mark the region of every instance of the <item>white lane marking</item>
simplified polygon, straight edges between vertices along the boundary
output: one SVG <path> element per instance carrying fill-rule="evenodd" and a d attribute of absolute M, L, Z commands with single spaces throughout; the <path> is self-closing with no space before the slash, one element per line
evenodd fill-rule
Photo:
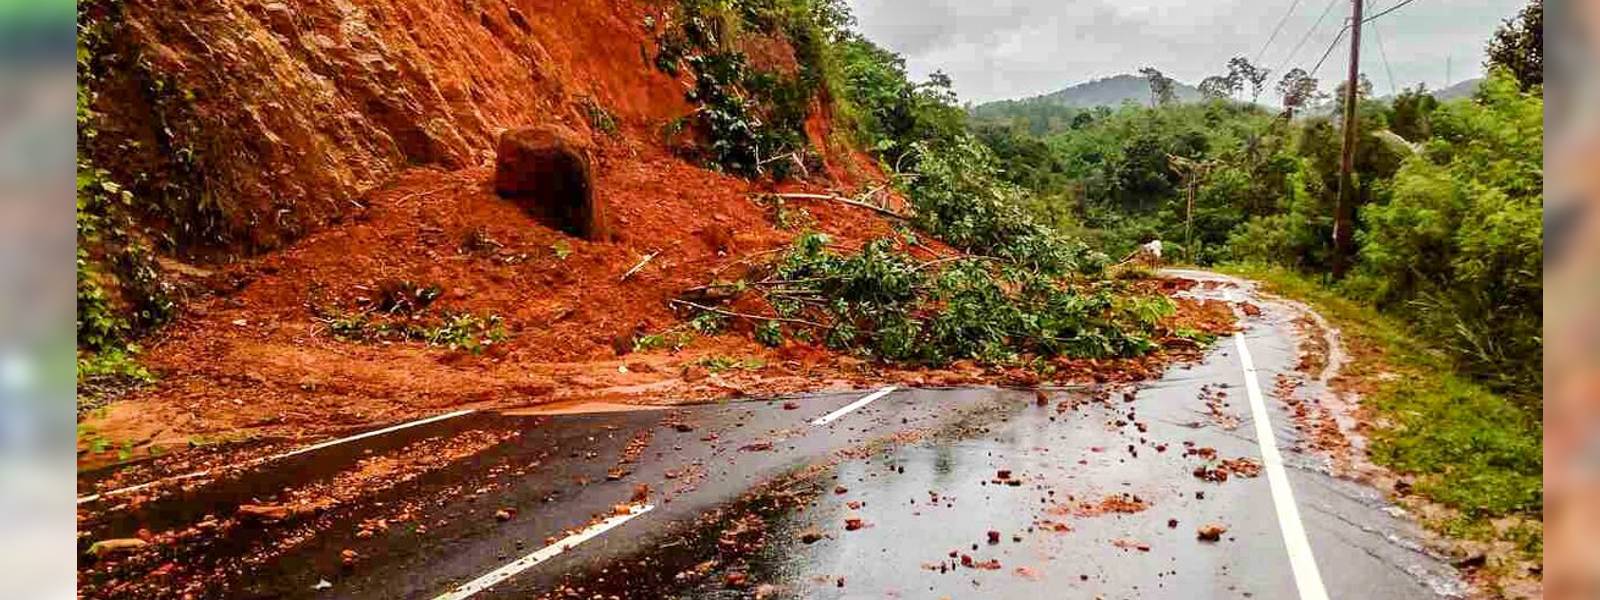
<path fill-rule="evenodd" d="M 820 426 L 825 425 L 886 395 L 896 390 L 897 386 L 891 385 L 876 391 L 854 402 L 814 420 L 810 423 L 815 426 Z"/>
<path fill-rule="evenodd" d="M 443 594 L 436 596 L 434 600 L 460 600 L 470 597 L 577 546 L 653 509 L 654 505 L 636 505 L 631 508 L 629 514 L 611 517 L 509 563 L 474 580 L 457 587 Z"/>
<path fill-rule="evenodd" d="M 461 416 L 475 412 L 475 408 L 457 411 L 400 424 L 381 429 L 327 441 L 270 456 L 244 461 L 235 466 L 250 467 L 338 445 Z M 104 497 L 129 493 L 149 488 L 160 484 L 210 475 L 215 469 L 206 469 L 198 471 L 164 478 L 153 481 L 77 498 L 76 504 L 82 504 L 94 501 Z"/>
<path fill-rule="evenodd" d="M 1236 332 L 1235 337 L 1244 373 L 1245 387 L 1250 404 L 1258 441 L 1281 531 L 1286 546 L 1299 596 L 1303 600 L 1327 600 L 1328 596 L 1306 536 L 1304 528 L 1277 445 L 1256 374 L 1256 370 L 1242 333 Z"/>

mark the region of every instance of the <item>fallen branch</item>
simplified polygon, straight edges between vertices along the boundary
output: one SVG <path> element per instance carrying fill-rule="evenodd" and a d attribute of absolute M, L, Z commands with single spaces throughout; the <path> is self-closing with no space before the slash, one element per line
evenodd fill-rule
<path fill-rule="evenodd" d="M 805 325 L 818 328 L 826 328 L 822 324 L 802 319 L 781 317 L 772 317 L 742 313 L 703 305 L 679 299 L 670 299 L 668 303 L 681 305 L 704 311 L 731 317 L 755 321 L 771 321 L 792 323 Z"/>
<path fill-rule="evenodd" d="M 660 254 L 660 251 L 654 251 L 644 257 L 624 274 L 619 281 L 625 281 L 640 270 L 658 255 Z"/>
<path fill-rule="evenodd" d="M 789 199 L 831 200 L 854 206 L 868 209 L 893 218 L 909 221 L 911 217 L 879 206 L 853 199 L 835 195 L 802 193 L 777 193 L 777 197 Z"/>

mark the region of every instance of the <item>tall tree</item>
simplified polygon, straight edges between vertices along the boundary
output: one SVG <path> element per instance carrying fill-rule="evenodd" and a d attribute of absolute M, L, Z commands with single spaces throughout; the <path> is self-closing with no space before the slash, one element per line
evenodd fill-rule
<path fill-rule="evenodd" d="M 1251 92 L 1251 102 L 1257 102 L 1270 75 L 1270 70 L 1261 68 L 1252 64 L 1243 56 L 1232 58 L 1228 63 L 1229 73 L 1228 77 L 1234 85 L 1234 94 L 1241 91 L 1247 83 Z"/>
<path fill-rule="evenodd" d="M 1160 71 L 1152 67 L 1144 67 L 1138 72 L 1148 80 L 1151 91 L 1152 101 L 1152 107 L 1174 103 L 1176 99 L 1173 80 L 1165 75 Z"/>
<path fill-rule="evenodd" d="M 1492 70 L 1498 67 L 1508 69 L 1524 91 L 1543 83 L 1543 0 L 1533 0 L 1517 16 L 1504 22 L 1491 38 L 1487 48 L 1486 68 Z"/>
<path fill-rule="evenodd" d="M 1286 116 L 1292 120 L 1296 111 L 1318 97 L 1318 80 L 1310 76 L 1304 69 L 1296 68 L 1286 73 L 1277 84 L 1276 89 L 1282 100 Z"/>
<path fill-rule="evenodd" d="M 1208 76 L 1199 84 L 1198 88 L 1202 95 L 1209 100 L 1213 100 L 1226 98 L 1230 96 L 1233 84 L 1226 76 Z"/>

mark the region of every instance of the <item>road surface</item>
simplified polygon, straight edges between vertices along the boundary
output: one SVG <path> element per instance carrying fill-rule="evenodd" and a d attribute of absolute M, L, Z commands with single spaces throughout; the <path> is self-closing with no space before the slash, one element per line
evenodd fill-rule
<path fill-rule="evenodd" d="M 1451 566 L 1419 543 L 1417 527 L 1373 490 L 1329 475 L 1328 458 L 1308 449 L 1283 400 L 1279 377 L 1299 377 L 1292 308 L 1258 298 L 1238 281 L 1223 280 L 1197 293 L 1251 301 L 1265 310 L 1244 317 L 1240 336 L 1219 339 L 1204 359 L 1134 388 L 1011 389 L 884 389 L 673 408 L 552 415 L 463 413 L 382 429 L 247 465 L 156 486 L 162 493 L 110 492 L 80 501 L 80 595 L 87 597 L 400 598 L 1417 598 L 1461 596 L 1468 592 Z M 156 542 L 129 550 L 88 552 L 95 541 L 142 537 Z M 317 506 L 284 514 L 280 505 Z M 1199 539 L 1213 525 L 1217 540 Z"/>

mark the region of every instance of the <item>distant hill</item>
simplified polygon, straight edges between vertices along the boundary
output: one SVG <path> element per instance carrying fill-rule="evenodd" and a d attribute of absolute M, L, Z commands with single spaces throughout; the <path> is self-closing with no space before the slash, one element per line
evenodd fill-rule
<path fill-rule="evenodd" d="M 975 113 L 982 114 L 994 107 L 1025 103 L 1041 103 L 1072 108 L 1092 108 L 1098 106 L 1116 107 L 1127 101 L 1148 105 L 1150 98 L 1150 89 L 1147 79 L 1136 75 L 1124 74 L 1073 85 L 1058 91 L 1021 100 L 1007 100 L 982 104 L 975 108 Z M 1181 82 L 1175 82 L 1175 93 L 1179 101 L 1186 102 L 1198 100 L 1202 96 L 1197 88 Z"/>
<path fill-rule="evenodd" d="M 1433 91 L 1432 94 L 1438 101 L 1446 101 L 1470 97 L 1475 94 L 1483 81 L 1483 78 L 1473 78 L 1455 84 L 1439 90 Z"/>

